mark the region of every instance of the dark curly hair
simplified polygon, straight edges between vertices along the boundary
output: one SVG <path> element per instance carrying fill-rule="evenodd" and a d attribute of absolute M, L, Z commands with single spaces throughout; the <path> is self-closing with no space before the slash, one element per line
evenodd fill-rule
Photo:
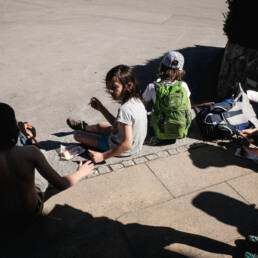
<path fill-rule="evenodd" d="M 9 105 L 4 103 L 0 103 L 0 118 L 1 122 L 0 131 L 0 151 L 3 151 L 11 149 L 12 147 L 16 145 L 19 133 L 19 129 L 18 128 L 14 110 Z"/>
<path fill-rule="evenodd" d="M 132 69 L 129 66 L 121 64 L 116 66 L 109 70 L 106 76 L 105 80 L 107 89 L 111 87 L 115 80 L 118 80 L 123 86 L 123 94 L 122 103 L 124 103 L 133 97 L 141 99 L 141 91 L 134 73 Z M 129 83 L 132 83 L 132 87 L 129 86 Z"/>

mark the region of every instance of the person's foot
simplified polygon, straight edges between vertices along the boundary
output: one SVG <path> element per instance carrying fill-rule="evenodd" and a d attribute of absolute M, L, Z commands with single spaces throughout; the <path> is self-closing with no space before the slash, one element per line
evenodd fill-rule
<path fill-rule="evenodd" d="M 253 254 L 249 252 L 245 252 L 244 254 L 244 258 L 258 258 L 258 254 Z"/>
<path fill-rule="evenodd" d="M 148 137 L 145 139 L 144 144 L 152 146 L 158 145 L 160 142 L 158 138 L 155 136 L 151 136 L 153 137 Z"/>
<path fill-rule="evenodd" d="M 84 121 L 78 120 L 74 120 L 70 118 L 69 117 L 66 121 L 67 124 L 71 129 L 76 130 L 81 130 L 85 131 L 86 130 L 86 126 L 89 125 Z"/>
<path fill-rule="evenodd" d="M 155 136 L 151 136 L 153 137 L 147 137 L 144 142 L 145 145 L 155 146 L 159 146 L 173 144 L 177 141 L 175 139 L 171 140 L 160 140 Z"/>

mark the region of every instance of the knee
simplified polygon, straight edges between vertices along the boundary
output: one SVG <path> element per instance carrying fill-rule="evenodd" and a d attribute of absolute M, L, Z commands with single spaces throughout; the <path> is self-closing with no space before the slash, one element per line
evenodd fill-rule
<path fill-rule="evenodd" d="M 81 137 L 81 136 L 80 132 L 76 131 L 75 131 L 73 135 L 73 136 L 76 141 L 80 141 Z"/>
<path fill-rule="evenodd" d="M 102 122 L 100 122 L 96 124 L 96 125 L 98 129 L 103 128 L 103 126 L 106 124 Z"/>

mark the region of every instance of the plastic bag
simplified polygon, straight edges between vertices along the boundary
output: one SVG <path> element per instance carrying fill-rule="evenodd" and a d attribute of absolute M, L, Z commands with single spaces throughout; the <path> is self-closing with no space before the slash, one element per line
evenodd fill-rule
<path fill-rule="evenodd" d="M 67 146 L 61 145 L 59 150 L 59 154 L 61 158 L 62 159 L 66 160 L 70 160 L 79 155 L 83 153 L 84 151 L 85 153 L 85 149 L 82 147 L 78 145 L 71 145 Z"/>

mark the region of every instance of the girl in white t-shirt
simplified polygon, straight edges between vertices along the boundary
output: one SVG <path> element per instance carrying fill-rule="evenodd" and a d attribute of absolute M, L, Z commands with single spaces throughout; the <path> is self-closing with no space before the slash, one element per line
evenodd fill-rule
<path fill-rule="evenodd" d="M 118 65 L 109 71 L 106 76 L 106 87 L 108 92 L 114 100 L 118 101 L 122 104 L 116 117 L 113 116 L 96 97 L 91 98 L 90 103 L 91 107 L 101 112 L 110 124 L 103 123 L 99 123 L 96 125 L 89 125 L 83 121 L 76 121 L 69 118 L 67 120 L 68 126 L 75 130 L 74 135 L 75 140 L 83 144 L 95 147 L 103 152 L 88 150 L 91 157 L 96 164 L 114 156 L 129 156 L 140 151 L 147 133 L 147 114 L 140 96 L 140 88 L 133 72 L 131 68 L 125 65 Z"/>

